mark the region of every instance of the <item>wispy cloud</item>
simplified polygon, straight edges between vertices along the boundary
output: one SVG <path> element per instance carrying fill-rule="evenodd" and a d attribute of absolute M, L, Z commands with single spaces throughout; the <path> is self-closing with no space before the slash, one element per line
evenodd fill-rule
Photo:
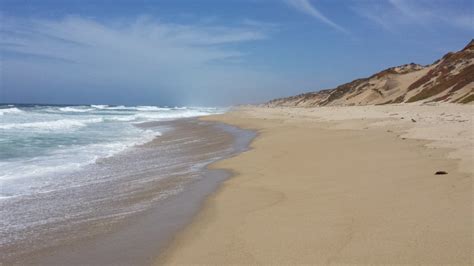
<path fill-rule="evenodd" d="M 424 9 L 419 9 L 416 3 L 412 3 L 402 0 L 388 0 L 389 3 L 405 17 L 415 21 L 418 21 L 419 23 L 423 23 L 426 21 L 433 15 L 431 10 L 426 8 Z"/>
<path fill-rule="evenodd" d="M 376 5 L 371 5 L 370 7 L 364 6 L 359 6 L 361 5 L 357 6 L 353 6 L 352 9 L 353 10 L 360 16 L 370 21 L 388 31 L 393 32 L 395 31 L 393 24 L 393 20 L 392 22 L 388 20 L 386 15 L 383 14 L 387 12 L 383 9 Z"/>
<path fill-rule="evenodd" d="M 245 64 L 247 53 L 239 48 L 239 44 L 255 42 L 269 38 L 274 29 L 256 21 L 243 21 L 228 25 L 213 22 L 186 24 L 167 23 L 145 16 L 125 21 L 102 21 L 76 16 L 69 16 L 59 19 L 50 19 L 2 18 L 2 27 L 0 31 L 0 54 L 2 62 L 2 82 L 5 87 L 25 88 L 39 86 L 46 88 L 60 87 L 58 94 L 66 90 L 77 90 L 77 86 L 83 86 L 91 89 L 90 95 L 106 94 L 110 87 L 141 88 L 146 91 L 155 91 L 153 95 L 165 95 L 174 94 L 190 98 L 205 95 L 206 91 L 221 87 L 213 93 L 216 97 L 227 90 L 242 88 L 241 92 L 245 96 L 245 88 L 255 89 L 256 84 L 267 82 L 272 79 L 261 73 L 257 73 Z M 105 91 L 98 92 L 97 87 Z M 26 80 L 20 77 L 29 76 Z"/>
<path fill-rule="evenodd" d="M 339 31 L 347 34 L 348 32 L 346 29 L 332 21 L 324 15 L 309 2 L 309 0 L 285 0 L 286 3 L 297 10 L 301 12 L 311 16 L 326 24 Z"/>
<path fill-rule="evenodd" d="M 435 29 L 438 25 L 443 25 L 465 30 L 474 30 L 474 17 L 472 14 L 472 5 L 470 10 L 462 10 L 454 8 L 456 4 L 451 7 L 442 1 L 426 1 L 388 0 L 386 1 L 358 2 L 353 8 L 357 14 L 371 21 L 375 24 L 380 26 L 388 31 L 395 32 L 404 26 L 421 26 L 428 29 Z"/>

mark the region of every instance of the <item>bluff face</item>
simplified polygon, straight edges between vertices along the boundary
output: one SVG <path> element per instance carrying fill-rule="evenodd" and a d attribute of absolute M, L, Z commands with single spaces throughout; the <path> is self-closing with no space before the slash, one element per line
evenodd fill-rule
<path fill-rule="evenodd" d="M 430 65 L 424 66 L 413 63 L 386 69 L 367 78 L 358 79 L 331 89 L 311 92 L 289 97 L 276 99 L 265 103 L 264 106 L 271 107 L 277 106 L 300 107 L 323 106 L 366 105 L 375 105 L 410 102 L 439 102 L 462 103 L 470 103 L 474 101 L 474 39 L 465 48 L 457 52 L 449 53 Z"/>

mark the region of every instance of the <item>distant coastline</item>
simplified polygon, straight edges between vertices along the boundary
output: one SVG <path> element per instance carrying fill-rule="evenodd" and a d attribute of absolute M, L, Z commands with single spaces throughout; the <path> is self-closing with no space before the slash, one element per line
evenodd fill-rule
<path fill-rule="evenodd" d="M 271 100 L 263 105 L 269 107 L 300 107 L 333 106 L 376 105 L 417 102 L 422 103 L 457 103 L 466 104 L 474 102 L 474 40 L 471 40 L 462 50 L 448 53 L 430 65 L 424 66 L 412 63 L 386 69 L 366 78 L 361 78 L 334 88 Z"/>

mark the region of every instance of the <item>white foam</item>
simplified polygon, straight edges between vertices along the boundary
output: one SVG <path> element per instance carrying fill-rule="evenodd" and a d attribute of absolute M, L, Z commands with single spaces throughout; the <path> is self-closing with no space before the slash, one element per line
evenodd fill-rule
<path fill-rule="evenodd" d="M 87 109 L 82 108 L 66 107 L 62 107 L 58 109 L 63 112 L 87 112 L 92 111 L 95 109 L 89 108 L 85 108 Z"/>
<path fill-rule="evenodd" d="M 105 117 L 105 120 L 108 121 L 120 121 L 124 122 L 133 121 L 137 119 L 137 116 L 135 115 L 130 115 L 126 116 L 117 116 L 111 117 L 113 116 L 108 117 Z"/>
<path fill-rule="evenodd" d="M 165 120 L 181 118 L 187 118 L 200 116 L 204 116 L 219 113 L 217 112 L 212 112 L 197 110 L 181 109 L 183 110 L 176 110 L 173 112 L 139 112 L 139 113 L 135 115 L 139 118 L 150 120 Z"/>
<path fill-rule="evenodd" d="M 90 123 L 98 123 L 104 120 L 101 118 L 93 118 L 91 119 L 78 120 L 68 119 L 63 119 L 52 121 L 31 122 L 27 123 L 9 123 L 0 125 L 0 129 L 29 129 L 50 130 L 67 129 L 78 128 L 83 127 Z"/>
<path fill-rule="evenodd" d="M 163 107 L 151 106 L 137 106 L 135 109 L 139 111 L 168 111 L 173 110 L 170 108 Z"/>
<path fill-rule="evenodd" d="M 52 106 L 28 107 L 27 112 L 14 107 L 0 110 L 14 113 L 22 112 L 26 114 L 4 116 L 0 122 L 0 130 L 6 128 L 5 132 L 14 141 L 7 142 L 10 150 L 15 151 L 16 139 L 34 148 L 30 153 L 26 153 L 25 157 L 21 157 L 15 153 L 15 157 L 0 159 L 0 179 L 9 184 L 9 189 L 5 189 L 0 197 L 26 193 L 33 193 L 50 190 L 54 187 L 56 177 L 60 178 L 70 171 L 75 171 L 86 165 L 94 164 L 98 159 L 109 157 L 126 150 L 136 145 L 140 145 L 150 141 L 161 133 L 150 129 L 146 130 L 132 126 L 132 123 L 137 123 L 151 121 L 171 120 L 180 118 L 201 116 L 220 113 L 223 109 L 193 107 L 121 106 L 93 105 L 89 106 Z M 49 137 L 36 139 L 36 133 Z M 86 113 L 93 110 L 93 114 Z M 55 138 L 59 140 L 56 145 Z"/>
<path fill-rule="evenodd" d="M 48 174 L 61 172 L 75 170 L 79 169 L 85 163 L 81 163 L 71 162 L 70 163 L 64 162 L 57 164 L 48 165 L 43 162 L 37 162 L 39 163 L 31 162 L 25 162 L 23 163 L 10 163 L 0 164 L 2 167 L 2 172 L 0 175 L 0 181 L 3 181 L 11 179 L 24 178 L 31 178 L 41 176 Z M 51 163 L 58 160 L 49 160 L 50 164 Z"/>
<path fill-rule="evenodd" d="M 98 109 L 105 109 L 109 106 L 107 105 L 91 105 L 91 107 Z"/>
<path fill-rule="evenodd" d="M 0 115 L 9 114 L 16 114 L 23 113 L 25 112 L 15 107 L 11 108 L 0 109 Z"/>
<path fill-rule="evenodd" d="M 23 161 L 0 162 L 0 187 L 2 182 L 15 179 L 30 178 L 58 175 L 62 173 L 66 173 L 78 170 L 87 165 L 94 163 L 99 159 L 107 158 L 124 151 L 134 146 L 144 144 L 152 140 L 156 137 L 161 135 L 161 132 L 150 130 L 140 130 L 141 134 L 117 141 L 85 145 L 56 150 L 51 152 L 46 155 L 33 158 Z M 31 192 L 41 192 L 43 184 L 39 187 L 30 186 Z"/>

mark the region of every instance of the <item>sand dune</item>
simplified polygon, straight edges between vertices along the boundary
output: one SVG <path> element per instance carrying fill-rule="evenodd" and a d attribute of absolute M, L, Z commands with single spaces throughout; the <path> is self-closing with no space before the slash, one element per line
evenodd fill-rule
<path fill-rule="evenodd" d="M 469 103 L 474 102 L 474 39 L 467 46 L 458 52 L 448 53 L 432 64 L 425 66 L 412 63 L 386 69 L 367 78 L 362 78 L 339 86 L 333 89 L 311 92 L 289 97 L 272 100 L 264 105 L 268 107 L 282 106 L 293 107 L 338 106 L 389 104 L 407 102 L 436 102 Z"/>

